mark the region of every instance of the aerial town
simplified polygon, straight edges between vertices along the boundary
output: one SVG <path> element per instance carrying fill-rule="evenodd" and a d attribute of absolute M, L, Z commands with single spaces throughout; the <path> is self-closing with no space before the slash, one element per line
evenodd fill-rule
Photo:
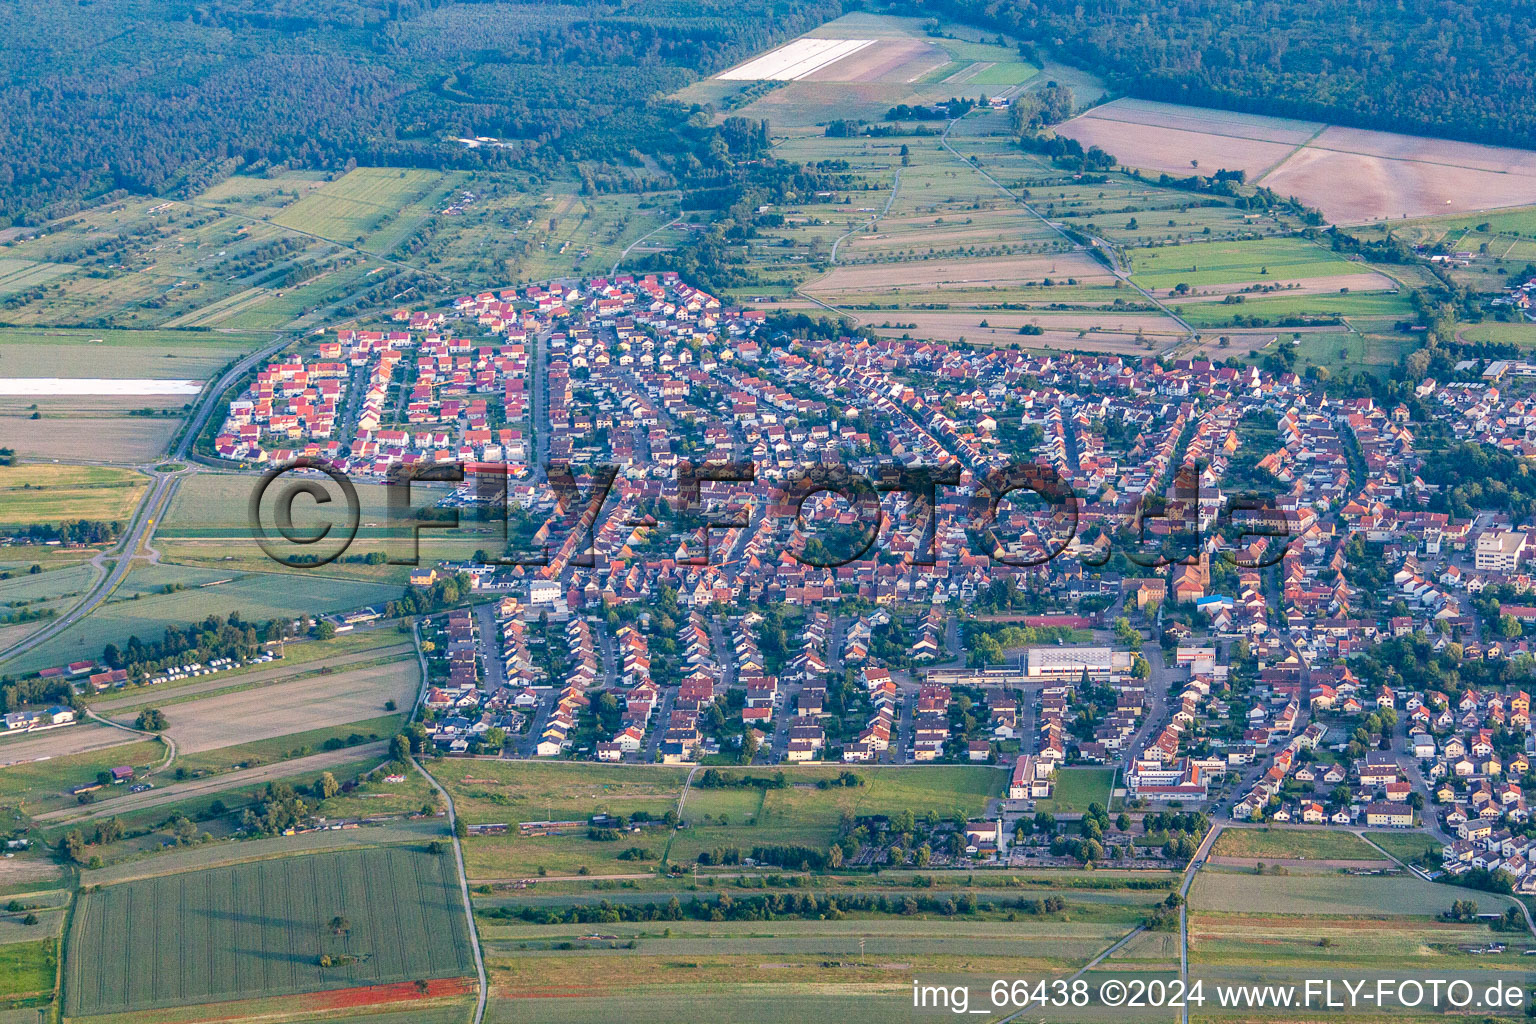
<path fill-rule="evenodd" d="M 213 445 L 220 457 L 249 468 L 317 458 L 365 482 L 451 462 L 464 471 L 440 504 L 513 523 L 504 550 L 419 564 L 413 586 L 461 578 L 483 604 L 433 617 L 422 730 L 441 754 L 642 763 L 986 763 L 1011 770 L 1006 799 L 967 832 L 970 855 L 1021 864 L 1040 854 L 1014 826 L 1052 796 L 1061 768 L 1108 766 L 1128 807 L 1198 810 L 1230 820 L 1427 829 L 1442 840 L 1447 871 L 1502 868 L 1536 893 L 1526 841 L 1507 829 L 1531 815 L 1522 781 L 1536 748 L 1523 677 L 1530 662 L 1536 532 L 1497 508 L 1455 508 L 1421 475 L 1414 434 L 1425 431 L 1529 455 L 1536 363 L 1464 359 L 1449 380 L 1422 379 L 1415 408 L 1340 397 L 1284 367 L 1232 366 L 1206 360 L 1043 354 L 894 338 L 796 336 L 760 310 L 733 309 L 666 272 L 561 282 L 461 297 L 446 311 L 395 310 L 377 327 L 318 332 L 306 354 L 266 364 L 228 408 Z M 804 464 L 837 465 L 873 480 L 893 470 L 950 469 L 930 494 L 889 486 L 875 522 L 831 486 L 786 509 L 784 477 Z M 1070 490 L 1070 512 L 1016 490 L 985 499 L 990 480 L 1021 456 Z M 575 515 L 551 485 L 552 473 L 574 471 L 582 489 L 606 485 L 595 510 Z M 752 468 L 701 480 L 693 506 L 681 499 L 679 469 L 713 464 Z M 1445 671 L 1407 673 L 1391 654 L 1392 643 Z M 93 689 L 125 685 L 87 663 L 50 670 L 90 676 Z M 347 628 L 375 610 L 337 618 Z"/>

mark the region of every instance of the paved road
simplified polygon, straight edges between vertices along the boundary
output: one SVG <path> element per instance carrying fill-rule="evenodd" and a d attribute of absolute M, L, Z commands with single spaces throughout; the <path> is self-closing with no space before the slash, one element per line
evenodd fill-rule
<path fill-rule="evenodd" d="M 145 548 L 148 539 L 166 509 L 179 481 L 189 470 L 166 474 L 150 469 L 152 482 L 130 525 L 129 531 L 119 542 L 115 555 L 104 552 L 95 555 L 90 564 L 103 573 L 94 585 L 72 609 L 1 653 L 0 660 L 8 659 L 35 649 L 65 631 L 99 607 L 128 574 L 136 560 L 145 559 L 152 563 L 158 560 L 158 552 Z M 93 657 L 99 652 L 93 649 L 82 653 L 86 657 Z"/>
<path fill-rule="evenodd" d="M 487 603 L 476 606 L 475 611 L 478 628 L 477 648 L 482 662 L 483 679 L 482 692 L 493 694 L 505 687 L 506 683 L 500 627 L 495 618 L 494 605 Z"/>
<path fill-rule="evenodd" d="M 182 480 L 198 471 L 194 464 L 174 472 L 162 472 L 152 465 L 138 466 L 152 481 L 131 522 L 128 531 L 115 548 L 116 556 L 103 552 L 92 558 L 91 563 L 102 575 L 75 607 L 9 648 L 0 652 L 0 662 L 34 649 L 63 632 L 98 608 L 129 573 L 135 561 L 143 559 L 150 563 L 159 562 L 159 553 L 148 544 Z M 243 375 L 289 344 L 288 336 L 284 335 L 239 360 L 201 393 L 177 444 L 169 456 L 170 460 L 184 460 L 218 404 L 217 399 Z M 114 557 L 114 561 L 108 569 L 107 561 Z M 97 652 L 93 650 L 86 654 L 93 657 Z"/>
<path fill-rule="evenodd" d="M 190 797 L 264 783 L 277 779 L 317 773 L 343 764 L 388 756 L 388 744 L 385 740 L 341 749 L 190 781 L 176 783 L 142 793 L 130 794 L 101 804 L 71 807 L 39 814 L 35 820 L 63 823 L 78 823 L 183 801 Z"/>

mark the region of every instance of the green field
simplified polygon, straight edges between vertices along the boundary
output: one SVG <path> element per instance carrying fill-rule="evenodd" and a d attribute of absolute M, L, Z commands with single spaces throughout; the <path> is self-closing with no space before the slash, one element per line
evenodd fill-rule
<path fill-rule="evenodd" d="M 1366 838 L 1399 859 L 1407 861 L 1431 850 L 1438 856 L 1441 850 L 1442 844 L 1430 834 L 1424 832 L 1406 831 L 1374 831 L 1366 833 Z"/>
<path fill-rule="evenodd" d="M 36 523 L 53 523 L 73 519 L 128 522 L 147 484 L 145 476 L 135 470 L 100 466 L 74 466 L 49 464 L 27 465 L 0 466 L 0 524 L 26 525 Z"/>
<path fill-rule="evenodd" d="M 55 376 L 208 379 L 228 363 L 268 340 L 266 335 L 199 331 L 152 330 L 89 330 L 53 327 L 0 328 L 0 374 L 7 376 Z M 150 399 L 143 404 L 164 404 L 165 400 Z"/>
<path fill-rule="evenodd" d="M 1203 870 L 1198 874 L 1190 894 L 1191 909 L 1317 916 L 1432 916 L 1440 913 L 1468 891 L 1460 888 L 1426 882 L 1411 876 L 1364 876 L 1308 874 L 1286 875 L 1256 875 L 1244 872 Z M 1509 898 L 1478 892 L 1475 897 L 1492 907 L 1507 905 Z"/>
<path fill-rule="evenodd" d="M 836 776 L 842 767 L 777 767 L 750 770 L 758 778 L 784 771 L 789 783 L 785 788 L 732 787 L 716 790 L 690 789 L 681 817 L 686 826 L 674 833 L 650 827 L 627 843 L 591 841 L 581 829 L 566 835 L 527 837 L 516 835 L 516 822 L 542 820 L 583 820 L 598 812 L 631 815 L 641 811 L 656 819 L 676 808 L 686 769 L 578 764 L 518 764 L 480 760 L 464 764 L 446 760 L 430 767 L 441 783 L 453 793 L 458 811 L 469 823 L 507 822 L 515 827 L 509 835 L 471 837 L 465 844 L 467 871 L 473 879 L 536 875 L 541 867 L 551 875 L 577 874 L 583 867 L 594 873 L 629 873 L 651 870 L 664 852 L 673 863 L 690 863 L 706 850 L 733 846 L 748 851 L 755 845 L 799 844 L 823 848 L 835 838 L 843 815 L 892 814 L 908 807 L 919 813 L 978 815 L 1002 790 L 1007 774 L 995 768 L 969 767 L 856 768 L 864 786 L 817 788 L 815 781 Z M 631 844 L 649 849 L 651 861 L 624 861 L 617 858 Z"/>
<path fill-rule="evenodd" d="M 1458 330 L 1458 337 L 1471 342 L 1480 342 L 1484 341 L 1519 345 L 1523 347 L 1536 347 L 1536 323 L 1528 321 L 1514 322 L 1485 321 L 1481 323 L 1468 325 Z"/>
<path fill-rule="evenodd" d="M 1280 293 L 1246 296 L 1242 303 L 1228 304 L 1222 302 L 1174 303 L 1174 309 L 1195 327 L 1212 328 L 1231 324 L 1235 317 L 1261 317 L 1273 321 L 1294 317 L 1408 317 L 1412 311 L 1411 302 L 1405 293 L 1377 292 L 1330 293 L 1306 295 Z M 1283 337 L 1288 337 L 1286 327 L 1279 327 L 1275 330 Z"/>
<path fill-rule="evenodd" d="M 159 739 L 128 743 L 83 753 L 6 766 L 0 770 L 0 805 L 12 806 L 34 815 L 46 811 L 73 805 L 76 800 L 66 792 L 72 787 L 94 781 L 98 772 L 123 765 L 139 768 L 154 766 L 164 759 L 165 751 Z"/>
<path fill-rule="evenodd" d="M 1383 859 L 1380 853 L 1356 836 L 1348 832 L 1270 828 L 1226 828 L 1218 838 L 1211 851 L 1213 856 L 1266 859 L 1351 860 L 1371 861 Z"/>
<path fill-rule="evenodd" d="M 0 1000 L 22 1000 L 37 996 L 51 996 L 54 990 L 57 965 L 57 947 L 55 938 L 21 942 L 9 942 L 0 946 Z M 57 920 L 62 914 L 55 913 L 48 916 Z"/>
<path fill-rule="evenodd" d="M 1106 810 L 1109 806 L 1114 768 L 1070 768 L 1057 770 L 1053 797 L 1035 802 L 1038 811 L 1077 813 L 1086 812 L 1089 804 L 1096 802 Z"/>
<path fill-rule="evenodd" d="M 345 741 L 354 736 L 363 736 L 365 740 L 386 739 L 395 734 L 404 720 L 404 714 L 394 714 L 371 719 L 289 734 L 279 737 L 205 751 L 177 758 L 177 768 L 186 767 L 189 771 L 222 772 L 305 756 L 320 751 L 329 740 Z"/>
<path fill-rule="evenodd" d="M 312 192 L 271 219 L 273 223 L 313 234 L 334 242 L 363 247 L 383 253 L 393 249 L 399 239 L 435 208 L 431 200 L 446 193 L 455 178 L 440 172 L 383 168 L 358 168 Z"/>
<path fill-rule="evenodd" d="M 474 968 L 451 856 L 394 847 L 271 860 L 111 885 L 83 893 L 69 940 L 65 987 L 65 1011 L 73 1017 L 317 991 L 361 985 L 466 975 Z M 356 958 L 340 966 L 321 967 L 322 955 Z M 346 917 L 350 930 L 338 935 L 329 925 L 336 916 Z"/>
<path fill-rule="evenodd" d="M 400 587 L 333 577 L 321 570 L 280 573 L 224 571 L 161 564 L 136 567 L 109 600 L 90 616 L 5 666 L 9 671 L 30 671 L 82 658 L 98 658 L 105 643 L 125 644 L 130 636 L 159 639 L 167 625 L 182 625 L 204 619 L 211 614 L 227 615 L 232 611 L 251 621 L 334 612 L 387 601 L 399 596 Z M 184 588 L 166 594 L 167 585 Z"/>
<path fill-rule="evenodd" d="M 1294 280 L 1366 273 L 1370 269 L 1362 264 L 1349 262 L 1309 241 L 1294 236 L 1250 241 L 1195 243 L 1129 251 L 1134 282 L 1153 291 L 1171 289 L 1181 282 L 1195 288 L 1202 286 L 1254 282 L 1286 282 Z"/>

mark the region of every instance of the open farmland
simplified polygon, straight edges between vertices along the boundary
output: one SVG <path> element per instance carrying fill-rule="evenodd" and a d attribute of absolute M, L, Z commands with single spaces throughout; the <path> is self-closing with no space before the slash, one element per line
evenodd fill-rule
<path fill-rule="evenodd" d="M 1065 283 L 1070 278 L 1079 283 L 1108 285 L 1114 276 L 1100 263 L 1080 251 L 976 260 L 953 260 L 895 264 L 860 264 L 835 267 L 825 276 L 803 287 L 807 294 L 851 304 L 863 301 L 910 301 L 912 291 L 960 292 L 1017 288 L 1027 285 L 1042 285 L 1047 281 Z"/>
<path fill-rule="evenodd" d="M 740 80 L 761 79 L 790 81 L 806 77 L 859 51 L 875 45 L 875 39 L 800 38 L 720 74 L 718 78 L 725 80 Z"/>
<path fill-rule="evenodd" d="M 399 707 L 411 705 L 420 679 L 415 657 L 407 655 L 399 660 L 281 683 L 272 683 L 221 695 L 214 695 L 171 706 L 165 711 L 169 724 L 164 733 L 177 744 L 178 753 L 192 754 L 327 727 L 374 719 L 383 714 L 386 700 L 394 700 Z"/>
<path fill-rule="evenodd" d="M 231 361 L 267 340 L 267 335 L 155 330 L 87 330 L 49 327 L 45 328 L 0 328 L 0 377 L 172 378 L 206 380 Z"/>
<path fill-rule="evenodd" d="M 0 467 L 0 523 L 55 523 L 69 519 L 86 519 L 127 522 L 147 485 L 146 477 L 136 471 L 112 467 L 78 466 L 47 464 Z"/>
<path fill-rule="evenodd" d="M 973 27 L 947 24 L 942 35 L 927 33 L 925 19 L 853 12 L 824 24 L 796 40 L 718 75 L 702 85 L 727 85 L 754 79 L 772 81 L 776 86 L 734 112 L 770 120 L 775 131 L 796 135 L 819 135 L 818 127 L 833 119 L 848 118 L 879 121 L 894 104 L 933 104 L 957 95 L 1012 95 L 1040 79 L 1040 68 L 1022 59 L 1013 47 L 1003 46 Z M 679 94 L 684 101 L 702 96 L 699 84 Z M 835 59 L 825 57 L 838 42 L 851 48 Z"/>
<path fill-rule="evenodd" d="M 137 738 L 132 734 L 111 727 L 87 722 L 73 725 L 31 732 L 21 735 L 0 737 L 0 767 L 36 762 L 45 759 L 60 758 L 135 742 Z"/>
<path fill-rule="evenodd" d="M 1106 876 L 1088 892 L 1070 884 L 1057 888 L 1051 878 L 969 878 L 965 872 L 940 872 L 919 888 L 907 874 L 814 879 L 809 884 L 774 873 L 701 877 L 681 892 L 672 881 L 639 882 L 640 890 L 557 882 L 501 895 L 477 897 L 477 917 L 490 968 L 493 1001 L 489 1020 L 594 1020 L 610 1015 L 622 994 L 638 1020 L 721 1019 L 743 1022 L 836 1018 L 853 1021 L 906 1020 L 912 1015 L 910 979 L 960 981 L 1019 974 L 1064 973 L 1082 965 L 1131 930 L 1167 892 L 1120 889 Z M 604 904 L 619 912 L 598 927 L 548 920 L 542 914 Z M 1061 911 L 1041 913 L 1038 900 L 1049 895 L 1065 900 Z M 760 900 L 776 908 L 767 918 L 741 908 Z M 812 900 L 840 907 L 835 915 L 807 905 Z M 676 894 L 678 912 L 656 917 Z M 944 912 L 948 900 L 964 911 Z"/>
<path fill-rule="evenodd" d="M 1364 876 L 1307 874 L 1285 875 L 1258 875 L 1225 871 L 1203 870 L 1198 874 L 1189 896 L 1192 910 L 1225 910 L 1244 909 L 1250 912 L 1293 915 L 1390 917 L 1440 914 L 1466 890 L 1427 882 L 1412 876 Z M 1479 892 L 1478 897 L 1502 909 L 1509 899 Z"/>
<path fill-rule="evenodd" d="M 1097 107 L 1058 128 L 1058 133 L 1112 153 L 1125 166 L 1182 176 L 1224 169 L 1245 171 L 1248 182 L 1262 184 L 1285 196 L 1293 195 L 1335 222 L 1353 223 L 1528 205 L 1536 201 L 1536 152 L 1326 125 L 1317 123 L 1123 98 Z"/>
<path fill-rule="evenodd" d="M 78 1016 L 461 976 L 473 971 L 469 941 L 451 857 L 393 847 L 271 860 L 110 885 L 83 894 L 72 929 L 65 968 L 66 1013 Z M 339 966 L 321 967 L 322 955 L 343 958 Z M 348 928 L 338 935 L 329 922 L 343 916 Z"/>
<path fill-rule="evenodd" d="M 308 232 L 329 240 L 387 254 L 421 220 L 436 210 L 436 201 L 444 197 L 456 179 L 438 172 L 379 168 L 356 168 L 342 177 L 314 189 L 272 219 L 275 224 Z"/>
<path fill-rule="evenodd" d="M 198 622 L 213 614 L 225 616 L 236 611 L 247 621 L 258 622 L 301 614 L 324 614 L 387 601 L 399 595 L 397 586 L 351 580 L 312 572 L 279 573 L 193 568 L 161 564 L 136 567 L 105 604 L 96 609 L 87 621 L 74 624 L 35 649 L 17 657 L 7 668 L 22 671 L 39 669 L 85 657 L 97 657 L 107 642 L 122 645 L 132 636 L 160 638 L 168 625 Z"/>
<path fill-rule="evenodd" d="M 1288 284 L 1315 281 L 1330 283 L 1341 278 L 1361 278 L 1362 264 L 1350 262 L 1305 239 L 1289 237 L 1247 241 L 1199 243 L 1134 250 L 1130 253 L 1135 282 L 1150 290 L 1171 290 L 1182 283 L 1197 292 L 1212 287 L 1223 289 L 1222 295 L 1246 286 L 1277 286 L 1283 291 Z M 1396 290 L 1396 284 L 1382 275 L 1371 275 L 1379 290 Z"/>
<path fill-rule="evenodd" d="M 33 419 L 33 413 L 22 411 L 22 400 L 13 400 L 9 407 L 0 402 L 0 434 L 18 454 L 29 457 L 58 459 L 63 461 L 97 459 L 135 465 L 163 456 L 180 423 L 178 419 L 166 417 L 131 417 L 120 415 L 122 403 L 105 403 L 116 407 L 94 409 L 76 400 L 39 401 L 41 416 Z"/>

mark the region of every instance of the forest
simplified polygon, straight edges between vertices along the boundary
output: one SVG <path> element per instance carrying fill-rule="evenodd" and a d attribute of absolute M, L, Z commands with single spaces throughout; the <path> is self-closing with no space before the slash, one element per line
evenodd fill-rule
<path fill-rule="evenodd" d="M 484 168 L 577 177 L 592 191 L 680 187 L 716 210 L 786 187 L 789 170 L 761 160 L 761 148 L 711 132 L 700 111 L 662 98 L 673 91 L 842 14 L 843 0 L 640 0 L 632 4 L 453 0 L 23 0 L 0 6 L 0 134 L 0 227 L 71 213 L 85 201 L 116 192 L 186 194 L 230 173 L 284 166 L 338 170 L 352 165 Z M 1236 5 L 1200 0 L 1098 0 L 1069 6 L 1043 0 L 898 0 L 891 12 L 942 17 L 1017 36 L 1022 49 L 1088 68 L 1131 95 L 1536 148 L 1536 61 L 1530 46 L 1536 15 L 1533 5 L 1477 5 L 1465 0 L 1308 0 L 1284 4 Z M 718 278 L 731 277 L 707 251 L 697 257 Z M 499 144 L 469 148 L 456 139 L 489 136 Z"/>
<path fill-rule="evenodd" d="M 252 174 L 274 165 L 341 170 L 351 161 L 372 165 L 522 169 L 538 174 L 571 171 L 576 161 L 593 188 L 667 183 L 696 163 L 694 153 L 678 150 L 676 133 L 693 111 L 658 97 L 842 13 L 836 0 L 640 0 L 634 4 L 480 3 L 457 0 L 139 0 L 25 0 L 0 6 L 0 138 L 0 226 L 71 213 L 83 201 L 118 190 L 140 193 L 191 191 L 238 169 Z M 454 139 L 493 136 L 506 145 L 466 148 Z"/>
<path fill-rule="evenodd" d="M 903 5 L 907 13 L 941 16 L 998 29 L 1052 50 L 1057 59 L 1101 73 L 1115 90 L 1144 98 L 1488 143 L 1536 147 L 1536 52 L 1536 6 L 1527 3 L 1488 4 L 1462 0 L 1300 0 L 1284 3 L 1227 3 L 1214 0 L 1089 0 L 1074 4 L 1045 0 L 936 0 L 932 3 Z"/>

